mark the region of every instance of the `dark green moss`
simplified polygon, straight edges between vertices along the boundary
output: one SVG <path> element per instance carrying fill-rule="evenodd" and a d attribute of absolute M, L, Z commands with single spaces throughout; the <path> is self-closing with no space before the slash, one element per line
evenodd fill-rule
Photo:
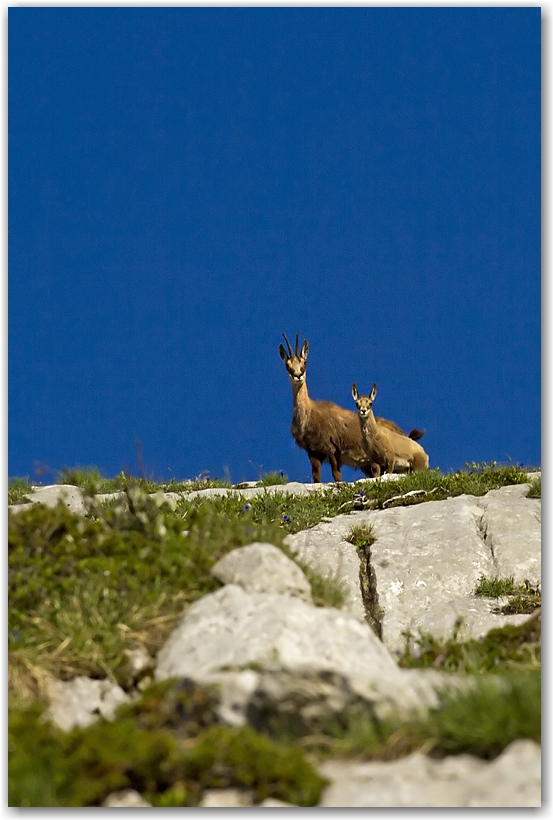
<path fill-rule="evenodd" d="M 190 679 L 183 679 L 158 682 L 147 688 L 138 701 L 120 707 L 118 713 L 121 717 L 132 716 L 140 728 L 150 730 L 169 729 L 173 734 L 183 737 L 195 737 L 211 725 L 218 723 L 217 708 L 220 702 L 218 686 L 199 686 Z"/>
<path fill-rule="evenodd" d="M 213 725 L 190 741 L 180 742 L 167 730 L 145 729 L 128 713 L 112 722 L 100 721 L 89 727 L 64 734 L 47 722 L 42 722 L 39 708 L 28 710 L 11 710 L 8 729 L 8 797 L 10 806 L 59 807 L 100 806 L 111 792 L 131 788 L 142 794 L 149 803 L 162 806 L 193 806 L 198 804 L 205 788 L 235 787 L 252 789 L 256 802 L 272 797 L 302 806 L 316 806 L 325 782 L 313 769 L 300 751 L 279 744 L 246 727 L 238 730 Z"/>

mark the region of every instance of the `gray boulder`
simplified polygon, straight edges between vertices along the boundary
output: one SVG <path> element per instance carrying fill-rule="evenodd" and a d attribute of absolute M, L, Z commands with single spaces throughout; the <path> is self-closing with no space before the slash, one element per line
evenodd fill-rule
<path fill-rule="evenodd" d="M 239 724 L 260 682 L 252 676 L 246 681 L 237 679 L 236 673 L 242 670 L 254 673 L 265 671 L 273 676 L 272 682 L 264 681 L 256 698 L 281 703 L 300 702 L 306 691 L 317 692 L 315 709 L 321 710 L 321 704 L 347 704 L 357 697 L 370 704 L 377 715 L 383 716 L 393 712 L 405 716 L 437 704 L 437 680 L 444 681 L 441 676 L 413 676 L 399 668 L 389 652 L 367 624 L 346 613 L 334 609 L 313 607 L 294 597 L 264 593 L 247 593 L 237 585 L 228 585 L 194 603 L 158 654 L 155 679 L 189 678 L 198 682 L 219 680 L 224 690 L 229 679 L 235 688 L 234 701 L 230 695 L 224 695 L 230 714 L 234 716 L 234 723 Z M 341 678 L 320 678 L 324 672 L 333 673 Z M 296 678 L 284 675 L 282 671 L 295 674 Z"/>
<path fill-rule="evenodd" d="M 232 550 L 213 566 L 211 574 L 225 584 L 237 584 L 248 592 L 270 592 L 298 597 L 308 603 L 312 603 L 311 588 L 305 575 L 297 564 L 286 556 L 279 548 L 271 544 L 257 542 L 250 545 Z"/>

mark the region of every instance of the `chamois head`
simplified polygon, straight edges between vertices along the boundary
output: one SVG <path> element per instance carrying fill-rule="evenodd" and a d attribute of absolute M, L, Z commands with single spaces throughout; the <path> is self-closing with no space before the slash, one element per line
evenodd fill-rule
<path fill-rule="evenodd" d="M 296 333 L 295 352 L 294 354 L 290 344 L 285 334 L 283 336 L 286 342 L 288 348 L 288 352 L 281 343 L 279 346 L 279 352 L 281 357 L 285 363 L 290 380 L 293 384 L 299 385 L 305 382 L 306 376 L 306 361 L 308 354 L 308 343 L 305 339 L 300 353 L 299 348 L 299 333 Z"/>
<path fill-rule="evenodd" d="M 357 406 L 358 412 L 360 419 L 363 419 L 368 417 L 371 411 L 372 405 L 377 393 L 377 386 L 374 382 L 371 392 L 368 396 L 359 396 L 355 382 L 352 386 L 352 396 Z"/>

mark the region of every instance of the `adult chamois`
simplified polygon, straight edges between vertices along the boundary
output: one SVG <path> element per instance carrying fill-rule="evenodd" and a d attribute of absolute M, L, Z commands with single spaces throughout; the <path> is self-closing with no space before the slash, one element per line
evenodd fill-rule
<path fill-rule="evenodd" d="M 354 382 L 352 388 L 352 396 L 357 406 L 359 423 L 366 455 L 373 468 L 373 475 L 379 475 L 383 472 L 409 472 L 425 470 L 429 469 L 429 461 L 428 456 L 420 444 L 416 441 L 387 427 L 378 424 L 371 408 L 377 393 L 377 385 L 374 384 L 369 395 L 360 396 Z"/>
<path fill-rule="evenodd" d="M 311 466 L 313 481 L 317 483 L 321 481 L 321 466 L 327 460 L 330 464 L 334 481 L 338 482 L 342 481 L 341 468 L 343 464 L 363 471 L 365 475 L 373 477 L 375 468 L 365 453 L 357 414 L 328 401 L 312 400 L 308 394 L 306 382 L 306 362 L 308 354 L 308 343 L 305 339 L 300 352 L 299 347 L 299 334 L 297 333 L 294 353 L 288 339 L 283 333 L 288 349 L 287 351 L 281 343 L 279 347 L 280 356 L 285 363 L 292 388 L 293 402 L 293 415 L 291 432 L 298 446 L 307 451 Z M 385 426 L 403 435 L 403 431 L 397 425 L 384 419 L 376 418 L 377 424 Z M 413 430 L 410 434 L 412 438 L 421 438 L 423 431 Z"/>

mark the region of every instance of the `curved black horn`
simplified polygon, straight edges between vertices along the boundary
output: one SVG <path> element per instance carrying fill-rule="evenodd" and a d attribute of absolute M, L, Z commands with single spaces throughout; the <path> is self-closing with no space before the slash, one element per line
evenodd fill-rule
<path fill-rule="evenodd" d="M 289 341 L 285 334 L 283 332 L 283 337 L 285 340 L 288 347 L 289 358 L 292 358 L 293 355 L 291 346 Z"/>
<path fill-rule="evenodd" d="M 295 352 L 295 354 L 298 358 L 299 354 L 299 332 L 296 333 Z"/>

